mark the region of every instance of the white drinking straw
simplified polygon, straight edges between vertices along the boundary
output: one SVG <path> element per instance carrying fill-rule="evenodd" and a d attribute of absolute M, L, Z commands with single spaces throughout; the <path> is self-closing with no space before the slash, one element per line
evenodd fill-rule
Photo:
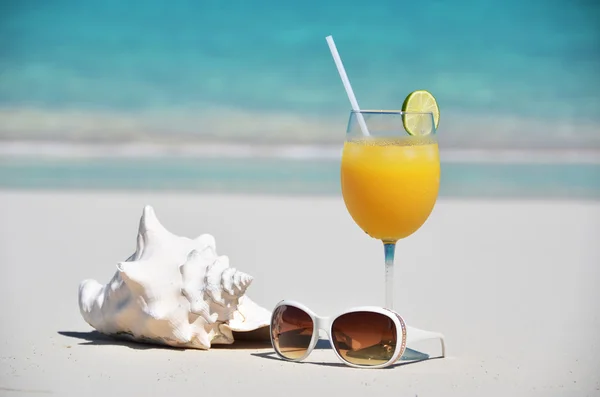
<path fill-rule="evenodd" d="M 349 80 L 344 68 L 343 64 L 336 47 L 333 39 L 331 35 L 326 37 L 326 39 L 333 57 L 339 73 L 346 91 L 351 104 L 353 110 L 357 112 L 358 121 L 363 135 L 368 136 L 370 135 L 368 130 L 364 119 L 359 107 L 357 100 L 354 94 Z"/>

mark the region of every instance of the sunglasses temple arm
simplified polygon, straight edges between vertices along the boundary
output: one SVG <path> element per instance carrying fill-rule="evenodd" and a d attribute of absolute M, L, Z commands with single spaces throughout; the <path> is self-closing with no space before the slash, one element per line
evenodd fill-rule
<path fill-rule="evenodd" d="M 446 349 L 444 336 L 441 334 L 439 334 L 439 338 L 441 343 L 442 357 L 446 357 Z"/>
<path fill-rule="evenodd" d="M 426 340 L 439 339 L 441 344 L 441 357 L 446 357 L 446 348 L 444 335 L 440 333 L 428 331 L 423 330 L 407 326 L 407 347 L 414 343 Z"/>

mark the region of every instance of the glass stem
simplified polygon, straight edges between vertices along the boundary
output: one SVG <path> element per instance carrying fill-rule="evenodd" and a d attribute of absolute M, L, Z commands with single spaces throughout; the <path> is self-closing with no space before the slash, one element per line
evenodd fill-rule
<path fill-rule="evenodd" d="M 385 307 L 393 311 L 393 298 L 394 264 L 394 258 L 396 245 L 396 241 L 383 241 L 384 246 L 385 260 Z"/>

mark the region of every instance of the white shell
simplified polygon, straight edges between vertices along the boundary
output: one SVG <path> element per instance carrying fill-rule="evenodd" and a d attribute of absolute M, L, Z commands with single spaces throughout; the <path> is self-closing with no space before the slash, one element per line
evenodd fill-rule
<path fill-rule="evenodd" d="M 203 234 L 194 239 L 174 235 L 163 227 L 156 217 L 152 207 L 146 206 L 141 217 L 137 239 L 137 250 L 127 260 L 117 264 L 117 271 L 106 286 L 89 279 L 82 281 L 79 287 L 79 305 L 81 314 L 86 322 L 100 332 L 135 340 L 188 348 L 209 349 L 212 344 L 230 344 L 234 342 L 232 331 L 251 331 L 269 325 L 271 313 L 254 302 L 244 294 L 254 278 L 229 266 L 228 256 L 217 256 L 215 238 L 209 234 Z"/>

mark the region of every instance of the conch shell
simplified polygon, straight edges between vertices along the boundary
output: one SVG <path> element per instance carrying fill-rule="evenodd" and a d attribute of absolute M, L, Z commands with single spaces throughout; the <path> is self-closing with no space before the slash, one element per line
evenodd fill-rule
<path fill-rule="evenodd" d="M 107 285 L 102 285 L 95 280 L 87 279 L 81 282 L 79 288 L 79 305 L 81 314 L 86 322 L 101 333 L 133 340 L 186 348 L 209 349 L 212 344 L 230 344 L 234 342 L 233 331 L 242 332 L 256 330 L 269 325 L 271 313 L 253 302 L 245 293 L 253 277 L 230 266 L 228 256 L 217 256 L 215 238 L 209 234 L 203 234 L 194 239 L 178 236 L 168 231 L 158 220 L 151 206 L 145 206 L 140 222 L 137 240 L 137 249 L 128 259 L 117 264 L 117 271 Z"/>

